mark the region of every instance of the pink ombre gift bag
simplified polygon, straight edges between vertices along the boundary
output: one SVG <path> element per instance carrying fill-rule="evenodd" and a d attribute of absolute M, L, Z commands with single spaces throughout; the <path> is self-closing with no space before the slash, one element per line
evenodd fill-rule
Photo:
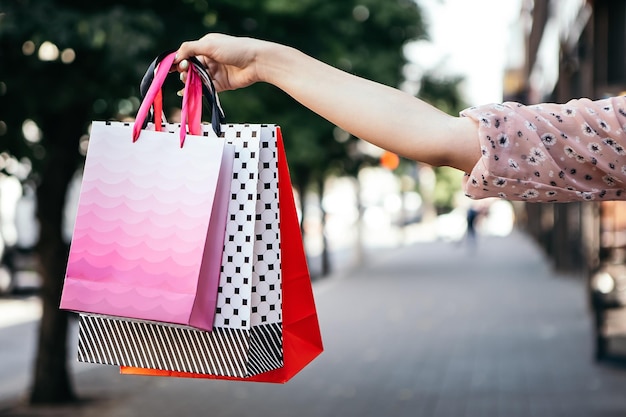
<path fill-rule="evenodd" d="M 93 122 L 60 308 L 69 310 L 189 326 L 205 330 L 212 330 L 215 312 L 234 154 L 234 148 L 212 132 L 203 133 L 200 124 L 198 108 L 201 104 L 202 82 L 195 70 L 190 70 L 185 89 L 181 126 L 165 124 L 163 131 L 155 131 L 153 123 L 140 129 L 171 65 L 173 54 L 161 62 L 134 123 L 108 122 Z"/>

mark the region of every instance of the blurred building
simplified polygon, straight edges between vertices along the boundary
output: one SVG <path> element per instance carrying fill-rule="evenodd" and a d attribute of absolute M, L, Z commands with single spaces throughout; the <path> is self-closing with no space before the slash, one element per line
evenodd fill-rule
<path fill-rule="evenodd" d="M 517 45 L 512 45 L 504 83 L 505 99 L 531 104 L 541 102 L 565 102 L 573 98 L 585 97 L 597 99 L 626 92 L 626 0 L 523 0 L 517 25 L 514 29 Z M 626 230 L 616 230 L 623 222 L 615 217 L 619 213 L 626 213 L 626 202 L 605 203 L 525 204 L 525 227 L 542 245 L 554 261 L 555 268 L 563 270 L 580 270 L 585 276 L 607 257 L 623 256 L 626 243 L 621 237 Z"/>

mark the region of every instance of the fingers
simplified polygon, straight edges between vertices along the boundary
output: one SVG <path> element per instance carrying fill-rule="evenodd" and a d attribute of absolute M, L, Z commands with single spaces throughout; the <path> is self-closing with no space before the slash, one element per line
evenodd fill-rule
<path fill-rule="evenodd" d="M 197 54 L 195 52 L 197 41 L 187 41 L 182 43 L 176 53 L 176 58 L 175 56 L 174 64 L 179 64 L 188 58 Z"/>
<path fill-rule="evenodd" d="M 187 79 L 187 74 L 191 64 L 188 58 L 195 57 L 206 67 L 209 68 L 209 61 L 202 52 L 206 47 L 207 41 L 211 35 L 209 34 L 198 40 L 183 42 L 177 51 L 172 67 L 171 71 L 178 71 L 180 74 L 180 79 L 184 84 Z M 182 90 L 179 93 L 181 96 Z"/>
<path fill-rule="evenodd" d="M 187 76 L 187 71 L 181 71 L 179 76 L 180 80 L 183 84 L 186 84 Z M 184 90 L 184 86 L 183 88 L 178 91 L 177 90 L 177 95 L 181 97 L 183 96 Z M 179 63 L 178 67 L 179 69 L 181 65 Z M 187 61 L 182 61 L 185 62 Z"/>
<path fill-rule="evenodd" d="M 187 72 L 187 71 L 189 67 L 189 61 L 185 59 L 181 59 L 178 63 L 174 62 L 170 68 L 170 72 L 174 72 L 176 71 L 182 74 Z"/>
<path fill-rule="evenodd" d="M 180 63 L 174 65 L 176 71 L 177 70 L 181 75 L 181 81 L 185 81 L 183 77 L 186 77 L 186 74 L 189 67 L 189 61 L 185 59 L 179 62 Z"/>

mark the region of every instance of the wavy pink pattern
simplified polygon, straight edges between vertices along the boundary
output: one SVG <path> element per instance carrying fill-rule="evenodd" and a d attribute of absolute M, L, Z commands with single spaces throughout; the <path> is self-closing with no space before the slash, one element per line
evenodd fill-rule
<path fill-rule="evenodd" d="M 132 126 L 125 127 L 121 124 L 105 125 L 96 121 L 93 125 L 61 303 L 63 309 L 189 325 L 195 297 L 210 217 L 213 206 L 225 141 L 212 137 L 189 137 L 181 150 L 176 134 L 144 131 L 136 143 L 132 142 Z M 211 330 L 213 317 L 207 317 L 206 324 L 194 323 L 196 327 Z M 211 268 L 218 277 L 220 268 Z"/>
<path fill-rule="evenodd" d="M 126 265 L 145 264 L 163 271 L 175 273 L 180 276 L 179 268 L 198 268 L 198 263 L 202 255 L 202 245 L 198 250 L 198 245 L 181 245 L 171 246 L 174 240 L 154 239 L 150 241 L 127 236 L 123 238 L 108 235 L 109 239 L 99 235 L 94 238 L 95 233 L 75 240 L 76 249 L 70 253 L 69 262 L 80 259 L 86 259 L 93 264 L 115 261 L 115 267 L 121 269 L 127 269 Z M 99 262 L 98 258 L 102 258 Z"/>

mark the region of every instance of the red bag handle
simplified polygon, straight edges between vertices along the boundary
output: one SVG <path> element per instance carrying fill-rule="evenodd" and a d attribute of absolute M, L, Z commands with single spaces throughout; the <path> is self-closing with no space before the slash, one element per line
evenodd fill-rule
<path fill-rule="evenodd" d="M 154 124 L 156 131 L 162 131 L 162 117 L 163 109 L 162 94 L 162 90 L 159 90 L 153 104 Z"/>

